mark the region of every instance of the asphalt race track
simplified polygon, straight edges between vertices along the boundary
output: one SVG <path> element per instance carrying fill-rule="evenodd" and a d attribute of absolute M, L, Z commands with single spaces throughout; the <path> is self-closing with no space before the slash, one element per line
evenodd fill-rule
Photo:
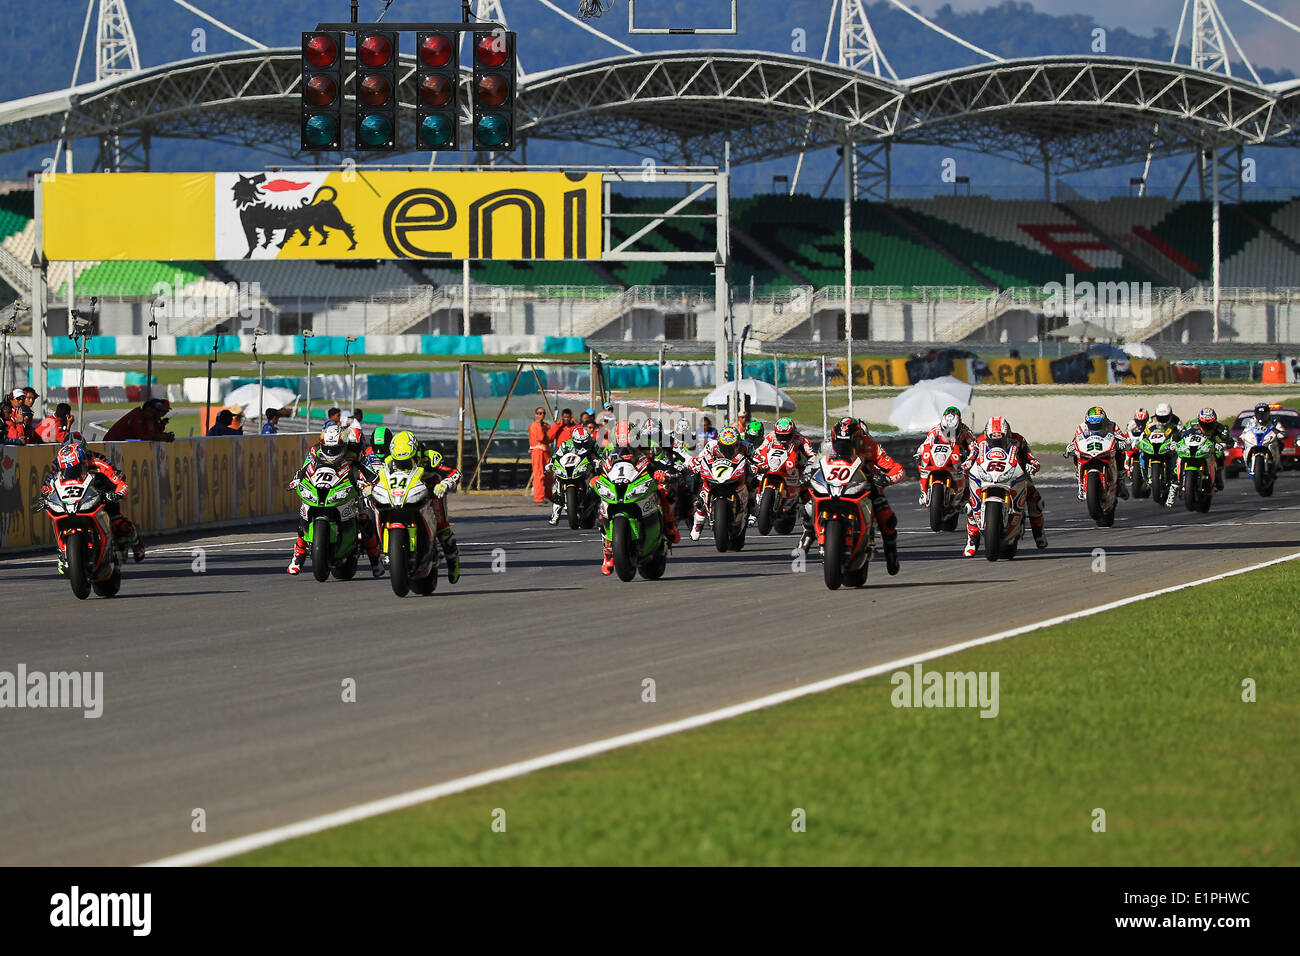
<path fill-rule="evenodd" d="M 1042 481 L 1051 548 L 1037 553 L 1028 538 L 1013 563 L 960 558 L 962 535 L 929 533 L 911 481 L 890 492 L 902 527 L 902 574 L 890 579 L 877 558 L 864 589 L 827 592 L 815 548 L 804 574 L 792 571 L 794 537 L 759 537 L 753 529 L 743 553 L 719 555 L 708 538 L 678 547 L 661 582 L 601 577 L 597 534 L 548 526 L 545 512 L 519 497 L 452 499 L 452 509 L 465 556 L 465 573 L 457 587 L 442 581 L 432 598 L 394 598 L 387 580 L 316 583 L 310 575 L 286 576 L 289 526 L 262 527 L 244 534 L 160 540 L 146 563 L 128 568 L 119 598 L 77 601 L 47 555 L 0 561 L 0 602 L 8 611 L 0 671 L 103 671 L 104 715 L 87 720 L 80 710 L 0 709 L 0 757 L 8 778 L 0 796 L 0 864 L 118 864 L 143 862 L 605 737 L 677 719 L 902 656 L 1300 551 L 1300 477 L 1288 472 L 1271 500 L 1259 499 L 1245 479 L 1231 480 L 1207 516 L 1122 500 L 1114 528 L 1095 528 L 1065 475 Z M 657 703 L 641 702 L 641 680 L 656 680 Z M 206 811 L 207 833 L 191 832 L 193 809 Z M 344 679 L 355 679 L 357 703 L 341 702 Z M 204 548 L 206 571 L 192 571 L 194 547 Z M 504 549 L 505 571 L 491 571 L 493 548 Z M 1097 547 L 1105 548 L 1105 573 L 1092 572 Z"/>

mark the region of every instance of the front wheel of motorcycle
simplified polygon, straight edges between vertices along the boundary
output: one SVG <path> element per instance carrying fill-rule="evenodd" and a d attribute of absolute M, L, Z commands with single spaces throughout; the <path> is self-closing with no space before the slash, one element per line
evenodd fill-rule
<path fill-rule="evenodd" d="M 581 511 L 578 487 L 571 485 L 565 489 L 565 503 L 568 514 L 568 523 L 571 530 L 578 530 L 581 526 Z"/>
<path fill-rule="evenodd" d="M 1264 456 L 1257 456 L 1254 475 L 1254 486 L 1260 497 L 1268 497 L 1272 495 L 1273 489 L 1273 478 Z"/>
<path fill-rule="evenodd" d="M 725 498 L 717 498 L 712 505 L 712 522 L 716 551 L 725 553 L 728 549 L 731 520 L 730 507 L 732 502 Z"/>
<path fill-rule="evenodd" d="M 946 486 L 941 483 L 936 483 L 930 487 L 929 516 L 929 522 L 932 532 L 938 533 L 944 528 L 945 516 L 948 507 L 947 494 L 948 490 Z"/>
<path fill-rule="evenodd" d="M 616 515 L 613 520 L 611 539 L 615 571 L 622 582 L 631 582 L 637 573 L 637 563 L 635 559 L 636 543 L 633 538 L 629 518 L 625 515 Z"/>
<path fill-rule="evenodd" d="M 774 488 L 768 488 L 763 491 L 760 501 L 756 526 L 761 536 L 767 536 L 772 530 L 776 494 Z"/>
<path fill-rule="evenodd" d="M 83 534 L 78 533 L 70 536 L 66 543 L 67 576 L 74 594 L 79 600 L 85 600 L 91 592 L 91 585 L 89 575 L 89 556 L 87 543 Z"/>
<path fill-rule="evenodd" d="M 1089 516 L 1100 525 L 1102 520 L 1102 497 L 1100 475 L 1096 470 L 1089 470 L 1085 476 L 1085 497 Z"/>
<path fill-rule="evenodd" d="M 311 550 L 312 566 L 313 575 L 318 582 L 325 582 L 330 574 L 330 530 L 328 520 L 323 517 L 315 519 L 313 527 L 313 538 Z"/>
<path fill-rule="evenodd" d="M 1164 505 L 1168 490 L 1164 478 L 1164 467 L 1162 462 L 1153 461 L 1150 465 L 1150 486 L 1153 500 L 1159 505 Z"/>
<path fill-rule="evenodd" d="M 409 541 L 407 533 L 404 529 L 398 529 L 390 532 L 388 553 L 389 559 L 389 577 L 394 594 L 399 597 L 405 597 L 410 589 L 409 569 L 408 562 Z"/>
<path fill-rule="evenodd" d="M 1186 510 L 1190 512 L 1198 509 L 1199 472 L 1188 469 L 1184 471 L 1182 482 L 1182 494 Z"/>
<path fill-rule="evenodd" d="M 828 521 L 824 528 L 823 560 L 824 578 L 826 586 L 831 590 L 839 589 L 844 579 L 843 567 L 845 528 L 842 520 L 833 518 Z"/>
<path fill-rule="evenodd" d="M 1003 502 L 998 499 L 990 498 L 984 502 L 984 523 L 983 540 L 987 561 L 996 562 L 1001 555 L 1004 534 L 1003 527 Z"/>

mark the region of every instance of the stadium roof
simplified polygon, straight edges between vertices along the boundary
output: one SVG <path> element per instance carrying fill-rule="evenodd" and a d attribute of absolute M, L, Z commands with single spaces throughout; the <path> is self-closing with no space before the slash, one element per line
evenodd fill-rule
<path fill-rule="evenodd" d="M 1295 145 L 1300 141 L 1300 81 L 1265 85 L 1172 63 L 1115 57 L 1051 56 L 1001 61 L 896 81 L 808 58 L 757 51 L 686 51 L 614 57 L 526 76 L 521 82 L 518 101 L 520 135 L 643 152 L 666 162 L 721 164 L 725 140 L 730 139 L 733 163 L 775 158 L 854 140 L 947 145 L 989 153 L 1065 173 L 1186 152 L 1194 146 Z M 296 47 L 212 55 L 159 66 L 125 76 L 0 104 L 0 153 L 56 141 L 147 128 L 153 137 L 195 138 L 266 148 L 298 160 L 300 52 Z M 414 58 L 404 60 L 402 102 L 414 103 Z"/>

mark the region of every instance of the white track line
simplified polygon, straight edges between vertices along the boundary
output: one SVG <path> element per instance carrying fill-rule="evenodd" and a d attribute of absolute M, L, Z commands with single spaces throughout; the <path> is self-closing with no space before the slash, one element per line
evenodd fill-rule
<path fill-rule="evenodd" d="M 206 864 L 287 840 L 333 828 L 540 770 L 711 724 L 972 648 L 1112 610 L 1160 596 L 1298 559 L 1300 551 L 1276 559 L 1103 604 L 1094 607 L 847 673 L 703 714 L 574 747 L 304 820 L 146 863 L 144 866 L 190 866 Z"/>

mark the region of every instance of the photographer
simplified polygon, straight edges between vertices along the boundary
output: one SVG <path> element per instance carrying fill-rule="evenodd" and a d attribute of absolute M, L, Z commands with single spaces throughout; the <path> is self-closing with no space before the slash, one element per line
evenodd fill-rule
<path fill-rule="evenodd" d="M 126 441 L 130 440 L 151 441 L 174 441 L 174 434 L 165 430 L 171 408 L 170 403 L 165 399 L 155 399 L 146 400 L 139 408 L 131 410 L 110 428 L 104 439 L 106 441 Z"/>

